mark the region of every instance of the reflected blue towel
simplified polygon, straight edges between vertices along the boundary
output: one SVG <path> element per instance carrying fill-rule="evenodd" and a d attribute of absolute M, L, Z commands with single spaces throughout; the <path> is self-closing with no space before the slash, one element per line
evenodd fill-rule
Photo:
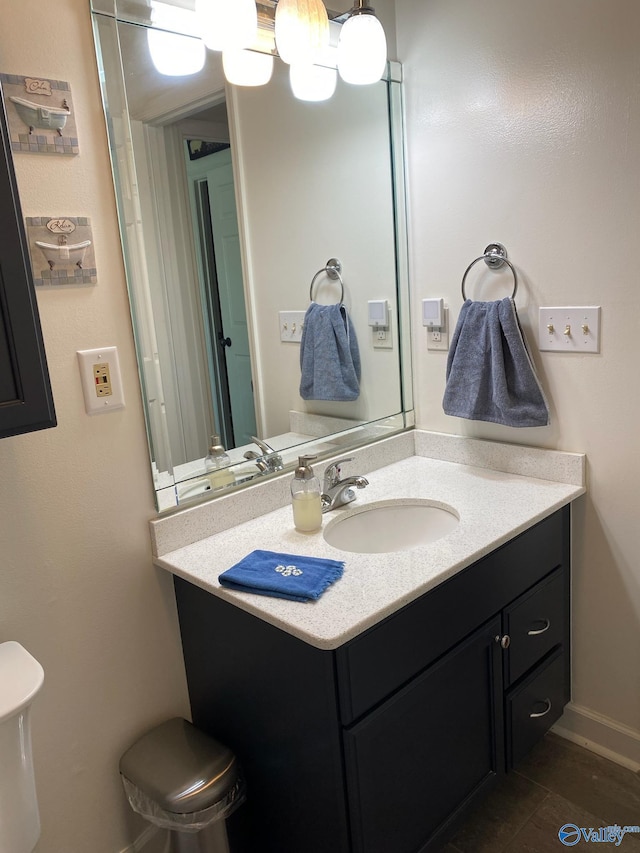
<path fill-rule="evenodd" d="M 474 420 L 488 421 L 512 427 L 530 427 L 549 425 L 549 411 L 520 327 L 513 300 L 508 297 L 496 302 L 479 302 L 465 300 L 453 335 L 447 363 L 447 383 L 443 401 L 443 409 L 446 414 Z"/>
<path fill-rule="evenodd" d="M 312 302 L 305 315 L 300 347 L 300 363 L 301 369 L 300 396 L 306 400 L 352 401 L 358 398 L 360 391 L 361 363 L 355 330 L 345 307 L 340 304 L 322 305 Z"/>
<path fill-rule="evenodd" d="M 219 580 L 222 585 L 238 591 L 278 597 L 303 602 L 319 598 L 326 588 L 342 576 L 345 563 L 332 560 L 261 550 L 255 550 L 231 568 L 220 575 Z"/>

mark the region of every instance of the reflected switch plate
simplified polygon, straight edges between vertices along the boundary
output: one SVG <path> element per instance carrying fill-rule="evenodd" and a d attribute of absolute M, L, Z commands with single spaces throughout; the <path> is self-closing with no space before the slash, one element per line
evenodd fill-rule
<path fill-rule="evenodd" d="M 300 343 L 301 339 L 304 320 L 306 311 L 279 311 L 280 340 L 284 342 L 293 342 Z"/>

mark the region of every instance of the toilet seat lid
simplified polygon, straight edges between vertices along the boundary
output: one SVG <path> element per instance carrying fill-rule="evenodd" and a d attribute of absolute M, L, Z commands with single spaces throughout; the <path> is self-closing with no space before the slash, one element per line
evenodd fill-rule
<path fill-rule="evenodd" d="M 0 644 L 0 723 L 19 712 L 30 703 L 41 687 L 44 679 L 44 671 L 39 662 L 17 642 L 9 641 Z"/>

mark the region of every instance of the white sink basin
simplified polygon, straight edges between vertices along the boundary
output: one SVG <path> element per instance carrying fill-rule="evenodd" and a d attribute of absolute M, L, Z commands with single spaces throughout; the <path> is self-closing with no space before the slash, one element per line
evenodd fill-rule
<path fill-rule="evenodd" d="M 459 522 L 459 517 L 454 508 L 447 505 L 426 500 L 409 501 L 389 501 L 367 505 L 329 523 L 324 530 L 324 539 L 332 546 L 341 550 L 360 553 L 382 553 L 409 550 L 435 541 L 447 535 L 455 529 Z"/>

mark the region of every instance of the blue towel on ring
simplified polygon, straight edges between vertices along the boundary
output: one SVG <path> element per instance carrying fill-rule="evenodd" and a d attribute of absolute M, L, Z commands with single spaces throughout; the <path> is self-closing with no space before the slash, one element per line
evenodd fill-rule
<path fill-rule="evenodd" d="M 361 363 L 355 329 L 344 304 L 322 305 L 312 302 L 305 315 L 300 347 L 300 358 L 301 376 L 299 392 L 301 397 L 306 400 L 351 401 L 358 399 L 360 393 Z"/>
<path fill-rule="evenodd" d="M 333 560 L 261 550 L 254 550 L 231 568 L 220 575 L 218 579 L 221 585 L 237 591 L 283 598 L 303 602 L 317 599 L 334 582 L 342 576 L 345 563 Z"/>
<path fill-rule="evenodd" d="M 444 414 L 474 420 L 494 422 L 512 427 L 535 427 L 549 425 L 549 413 L 546 399 L 527 348 L 513 299 L 508 297 L 494 302 L 479 302 L 468 300 L 464 302 L 452 339 L 447 364 L 447 380 L 443 403 Z"/>

